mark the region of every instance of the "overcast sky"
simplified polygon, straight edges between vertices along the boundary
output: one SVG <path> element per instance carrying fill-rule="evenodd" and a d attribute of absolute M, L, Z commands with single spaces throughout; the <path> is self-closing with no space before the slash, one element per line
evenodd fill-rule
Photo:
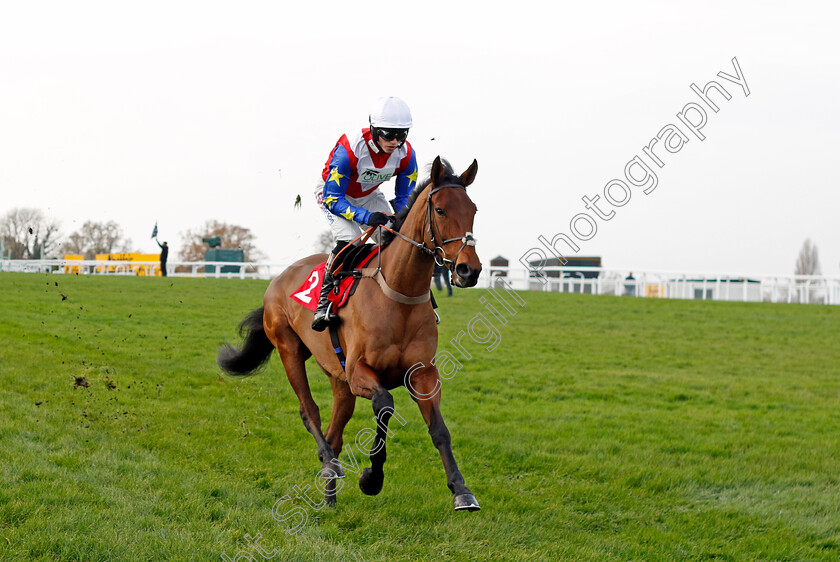
<path fill-rule="evenodd" d="M 836 165 L 840 148 L 840 11 L 833 2 L 599 2 L 570 3 L 526 2 L 443 2 L 3 2 L 0 11 L 0 215 L 16 207 L 35 207 L 60 220 L 65 235 L 89 221 L 117 221 L 139 251 L 158 252 L 150 233 L 156 221 L 176 260 L 183 232 L 213 219 L 251 228 L 271 263 L 288 263 L 313 252 L 316 237 L 328 227 L 311 194 L 327 156 L 340 135 L 366 125 L 369 106 L 380 95 L 397 95 L 410 104 L 416 125 L 408 135 L 422 165 L 442 154 L 461 172 L 476 158 L 480 169 L 470 193 L 479 208 L 474 230 L 483 262 L 500 254 L 515 262 L 544 238 L 566 233 L 580 245 L 577 255 L 602 256 L 604 267 L 712 273 L 790 274 L 806 237 L 818 246 L 823 274 L 840 275 L 840 195 Z M 604 201 L 604 186 L 613 179 L 625 179 L 625 165 L 637 156 L 657 174 L 654 190 L 633 186 L 623 207 Z M 664 167 L 658 168 L 642 150 L 668 124 L 679 127 L 687 139 L 674 154 L 654 146 Z M 706 108 L 701 142 L 676 115 L 690 102 Z M 710 92 L 720 111 L 712 112 L 690 88 L 692 82 L 702 88 L 715 79 L 732 98 Z M 749 91 L 717 74 L 737 75 L 732 58 L 736 57 Z M 597 196 L 601 218 L 581 200 Z M 587 241 L 572 236 L 591 234 L 586 212 L 598 230 Z M 293 208 L 299 193 L 304 207 Z"/>

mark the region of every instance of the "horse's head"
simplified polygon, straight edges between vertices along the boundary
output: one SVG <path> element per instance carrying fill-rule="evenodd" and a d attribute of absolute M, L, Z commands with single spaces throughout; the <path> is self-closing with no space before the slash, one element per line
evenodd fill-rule
<path fill-rule="evenodd" d="M 428 228 L 425 236 L 427 245 L 435 250 L 435 259 L 437 263 L 443 262 L 452 273 L 454 284 L 459 287 L 471 287 L 476 285 L 482 266 L 475 250 L 475 239 L 472 232 L 474 219 L 477 209 L 465 190 L 475 179 L 478 165 L 476 160 L 459 176 L 454 175 L 449 167 L 442 162 L 439 155 L 432 164 L 427 207 Z"/>

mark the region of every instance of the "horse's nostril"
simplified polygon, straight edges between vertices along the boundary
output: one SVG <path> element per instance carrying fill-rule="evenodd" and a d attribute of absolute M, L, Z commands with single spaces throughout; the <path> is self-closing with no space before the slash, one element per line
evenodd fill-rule
<path fill-rule="evenodd" d="M 456 274 L 465 279 L 469 278 L 472 271 L 472 269 L 469 265 L 461 263 L 457 265 L 455 269 Z"/>

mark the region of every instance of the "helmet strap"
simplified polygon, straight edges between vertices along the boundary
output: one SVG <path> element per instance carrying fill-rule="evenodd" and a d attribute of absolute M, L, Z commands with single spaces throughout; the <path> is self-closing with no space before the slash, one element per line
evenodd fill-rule
<path fill-rule="evenodd" d="M 378 144 L 379 135 L 378 132 L 378 128 L 373 126 L 370 117 L 369 120 L 371 136 L 372 140 L 368 142 L 369 147 L 377 154 L 382 151 Z"/>

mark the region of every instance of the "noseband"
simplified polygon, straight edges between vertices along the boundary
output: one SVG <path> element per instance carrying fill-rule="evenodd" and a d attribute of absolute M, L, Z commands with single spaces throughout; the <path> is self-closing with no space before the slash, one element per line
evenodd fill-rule
<path fill-rule="evenodd" d="M 421 243 L 414 240 L 394 230 L 389 229 L 394 234 L 413 245 L 434 259 L 435 263 L 439 266 L 445 266 L 454 275 L 454 270 L 459 256 L 466 247 L 476 245 L 476 239 L 471 232 L 467 232 L 462 236 L 443 240 L 438 243 L 435 235 L 435 231 L 439 232 L 433 210 L 432 195 L 445 188 L 457 188 L 467 190 L 464 186 L 450 183 L 434 187 L 427 196 L 427 216 L 425 220 L 432 247 L 426 245 L 425 240 Z M 461 241 L 462 245 L 452 260 L 447 258 L 443 246 L 456 241 Z"/>

